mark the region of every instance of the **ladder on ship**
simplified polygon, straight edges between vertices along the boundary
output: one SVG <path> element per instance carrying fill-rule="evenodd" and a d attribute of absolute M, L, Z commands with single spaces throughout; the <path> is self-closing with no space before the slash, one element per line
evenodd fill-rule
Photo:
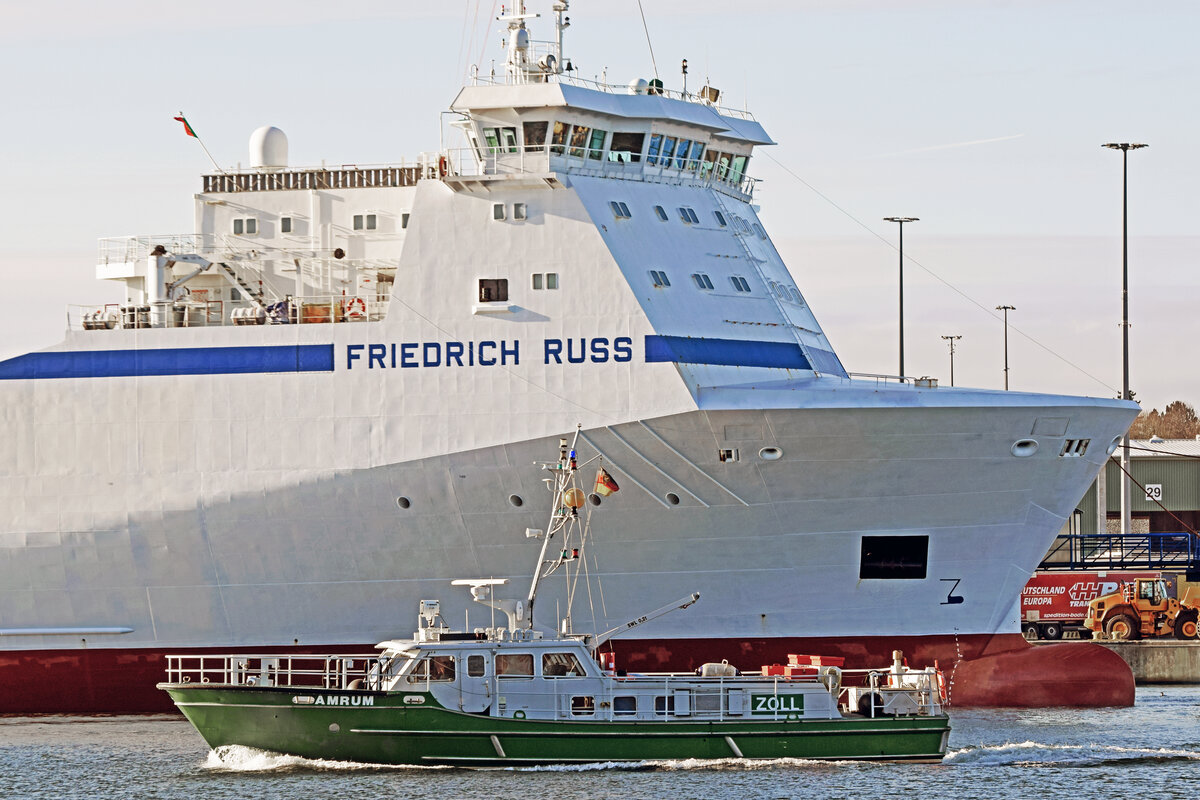
<path fill-rule="evenodd" d="M 1106 570 L 1167 570 L 1184 571 L 1200 580 L 1200 536 L 1190 532 L 1119 535 L 1071 534 L 1059 536 L 1039 567 L 1039 571 Z"/>
<path fill-rule="evenodd" d="M 261 290 L 255 289 L 240 276 L 234 269 L 224 262 L 218 262 L 217 264 L 225 278 L 241 291 L 250 302 L 261 310 L 266 311 L 266 306 L 264 294 Z"/>

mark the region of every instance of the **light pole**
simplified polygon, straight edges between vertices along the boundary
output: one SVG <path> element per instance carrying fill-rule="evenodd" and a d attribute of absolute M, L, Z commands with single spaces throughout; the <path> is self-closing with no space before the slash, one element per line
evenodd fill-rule
<path fill-rule="evenodd" d="M 919 221 L 919 218 L 907 217 L 886 217 L 884 221 L 899 223 L 899 375 L 902 381 L 905 375 L 904 364 L 904 310 L 903 287 L 903 267 L 904 263 L 903 246 L 903 227 L 905 223 Z"/>
<path fill-rule="evenodd" d="M 1132 400 L 1129 382 L 1129 327 L 1128 304 L 1128 246 L 1127 161 L 1128 151 L 1149 147 L 1143 143 L 1106 143 L 1101 147 L 1122 151 L 1123 169 L 1122 225 L 1122 249 L 1123 253 L 1122 282 L 1122 336 L 1123 382 L 1122 399 Z M 1121 531 L 1122 535 L 1130 533 L 1131 523 L 1131 502 L 1129 477 L 1128 473 L 1130 464 L 1129 438 L 1127 433 L 1122 439 L 1121 465 L 1122 469 L 1121 486 Z"/>
<path fill-rule="evenodd" d="M 957 340 L 961 340 L 962 336 L 960 335 L 942 335 L 941 338 L 948 341 L 950 357 L 950 374 L 951 386 L 954 387 L 954 357 Z"/>
<path fill-rule="evenodd" d="M 1008 326 L 1007 319 L 1008 311 L 1017 309 L 1013 306 L 1009 305 L 996 306 L 996 310 L 1002 310 L 1004 317 L 1004 389 L 1009 391 L 1009 375 L 1008 352 Z"/>

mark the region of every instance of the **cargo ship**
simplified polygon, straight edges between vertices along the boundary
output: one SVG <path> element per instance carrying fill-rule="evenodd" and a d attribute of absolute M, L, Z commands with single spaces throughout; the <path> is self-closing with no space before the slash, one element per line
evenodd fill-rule
<path fill-rule="evenodd" d="M 677 92 L 643 79 L 616 86 L 582 80 L 564 53 L 565 1 L 552 5 L 553 38 L 534 41 L 523 2 L 504 14 L 505 68 L 473 77 L 450 104 L 449 145 L 396 165 L 290 166 L 285 133 L 273 127 L 254 131 L 249 168 L 204 174 L 190 232 L 101 239 L 96 277 L 124 284 L 122 303 L 71 310 L 63 342 L 0 364 L 0 713 L 164 710 L 170 704 L 157 689 L 166 653 L 358 651 L 397 636 L 418 604 L 460 574 L 522 575 L 522 544 L 511 531 L 538 526 L 544 487 L 526 468 L 564 432 L 581 426 L 580 458 L 602 457 L 621 498 L 588 497 L 607 533 L 590 568 L 602 587 L 588 609 L 597 630 L 621 622 L 659 596 L 706 590 L 696 609 L 616 645 L 628 670 L 687 670 L 716 654 L 749 669 L 796 652 L 830 653 L 857 669 L 903 649 L 914 668 L 938 662 L 950 679 L 950 703 L 995 705 L 1130 704 L 1134 684 L 1122 661 L 1087 642 L 1030 649 L 1019 630 L 1020 590 L 1138 410 L 1119 400 L 939 387 L 934 380 L 851 374 L 842 363 L 759 218 L 752 156 L 773 141 L 751 114 L 724 107 L 717 87 Z M 466 613 L 449 601 L 448 619 Z"/>

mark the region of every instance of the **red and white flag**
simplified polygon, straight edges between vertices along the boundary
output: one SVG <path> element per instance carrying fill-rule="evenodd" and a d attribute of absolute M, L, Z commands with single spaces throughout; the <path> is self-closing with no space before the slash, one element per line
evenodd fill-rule
<path fill-rule="evenodd" d="M 597 473 L 594 491 L 597 495 L 604 496 L 608 496 L 615 492 L 619 491 L 619 487 L 617 483 L 605 469 L 601 468 Z"/>

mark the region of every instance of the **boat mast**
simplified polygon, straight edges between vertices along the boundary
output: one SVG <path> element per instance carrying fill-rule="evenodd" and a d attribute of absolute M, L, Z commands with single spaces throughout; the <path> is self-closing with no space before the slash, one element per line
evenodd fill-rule
<path fill-rule="evenodd" d="M 574 481 L 577 470 L 576 447 L 580 433 L 579 425 L 569 448 L 566 438 L 560 438 L 560 454 L 558 462 L 552 466 L 543 464 L 543 468 L 555 472 L 551 516 L 547 527 L 539 557 L 535 568 L 527 601 L 528 623 L 532 628 L 535 601 L 538 587 L 542 574 L 550 541 L 556 532 L 572 520 L 578 520 L 578 507 L 568 506 L 566 495 L 568 489 Z"/>

